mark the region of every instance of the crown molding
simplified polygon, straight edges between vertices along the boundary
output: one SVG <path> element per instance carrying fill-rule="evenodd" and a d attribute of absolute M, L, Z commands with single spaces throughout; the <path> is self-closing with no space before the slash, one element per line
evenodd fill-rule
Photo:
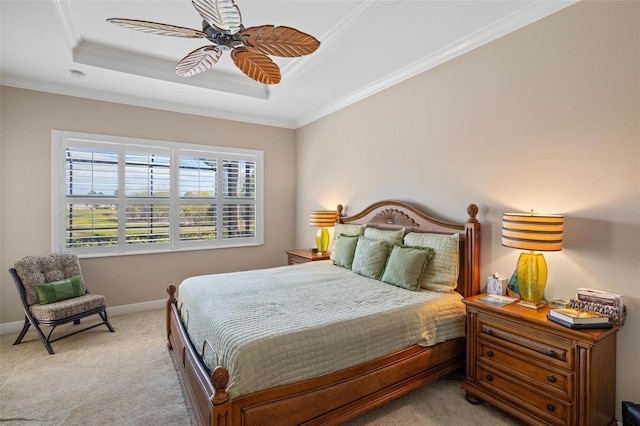
<path fill-rule="evenodd" d="M 523 27 L 544 18 L 577 2 L 580 0 L 564 0 L 562 1 L 539 1 L 526 6 L 510 15 L 494 22 L 466 36 L 461 38 L 405 67 L 400 70 L 388 75 L 365 87 L 342 98 L 295 123 L 297 127 L 301 127 L 335 112 L 417 75 L 497 39 Z"/>
<path fill-rule="evenodd" d="M 51 0 L 51 2 L 56 10 L 59 21 L 62 27 L 68 44 L 70 48 L 74 48 L 81 40 L 80 34 L 76 30 L 75 26 L 73 25 L 74 19 L 69 1 Z"/>
<path fill-rule="evenodd" d="M 284 87 L 294 82 L 304 69 L 312 66 L 335 50 L 340 47 L 340 40 L 343 35 L 350 32 L 354 24 L 364 15 L 383 2 L 385 0 L 368 0 L 370 1 L 357 2 L 341 20 L 337 22 L 324 34 L 317 38 L 322 41 L 319 49 L 311 55 L 300 57 L 292 61 L 282 68 L 282 80 L 277 87 L 271 88 L 275 92 L 279 91 Z"/>
<path fill-rule="evenodd" d="M 467 36 L 453 42 L 430 55 L 419 59 L 398 71 L 383 77 L 361 89 L 345 95 L 336 101 L 326 105 L 303 117 L 288 119 L 275 119 L 252 114 L 232 113 L 219 108 L 209 108 L 106 92 L 100 90 L 31 81 L 15 74 L 0 76 L 0 83 L 8 86 L 149 108 L 250 123 L 296 129 L 333 113 L 481 46 L 576 3 L 578 0 L 545 1 L 541 0 L 522 8 L 505 18 L 496 21 Z M 209 77 L 216 81 L 212 87 L 208 82 L 185 81 L 173 73 L 174 64 L 157 58 L 143 58 L 137 55 L 124 61 L 126 67 L 146 68 L 132 73 L 175 83 L 185 84 L 234 93 L 259 99 L 268 99 L 279 91 L 279 87 L 262 87 L 256 92 L 243 86 L 252 83 L 262 86 L 242 76 L 211 70 L 201 76 L 205 80 Z M 68 2 L 63 0 L 50 0 L 55 7 L 58 18 L 65 30 L 65 37 L 77 61 L 92 62 L 88 64 L 130 73 L 114 65 L 122 51 L 82 40 L 73 25 L 73 15 Z M 314 55 L 323 58 L 339 46 L 337 42 L 341 35 L 351 27 L 350 23 L 382 4 L 384 0 L 354 2 L 354 7 L 322 37 L 322 46 Z M 281 84 L 288 84 L 300 77 L 303 67 L 311 66 L 315 62 L 304 56 L 301 61 L 291 61 L 286 68 L 287 78 Z M 216 72 L 240 79 L 235 89 L 227 90 L 216 85 L 221 77 Z M 167 62 L 161 65 L 170 76 L 150 75 L 159 69 L 154 66 L 150 68 L 143 65 L 146 60 Z M 100 64 L 110 60 L 111 64 Z M 134 53 L 124 51 L 130 55 Z"/>
<path fill-rule="evenodd" d="M 261 99 L 268 99 L 270 92 L 268 86 L 256 82 L 244 76 L 231 74 L 213 69 L 189 78 L 180 77 L 174 72 L 175 64 L 170 61 L 110 47 L 96 43 L 85 41 L 81 41 L 73 50 L 73 61 L 77 63 L 165 81 L 208 89 Z"/>
<path fill-rule="evenodd" d="M 0 85 L 4 86 L 74 97 L 120 104 L 138 107 L 154 109 L 179 113 L 254 124 L 294 129 L 296 124 L 292 121 L 269 118 L 255 115 L 234 113 L 224 110 L 203 107 L 155 100 L 140 97 L 117 94 L 109 92 L 71 86 L 49 83 L 24 79 L 14 75 L 3 75 L 0 81 Z"/>

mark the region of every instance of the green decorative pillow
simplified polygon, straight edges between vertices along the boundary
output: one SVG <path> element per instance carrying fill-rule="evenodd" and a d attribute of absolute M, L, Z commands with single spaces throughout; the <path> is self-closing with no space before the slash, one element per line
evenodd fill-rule
<path fill-rule="evenodd" d="M 404 238 L 404 244 L 409 246 L 422 247 L 428 247 L 434 249 L 434 254 L 433 258 L 421 284 L 422 288 L 434 291 L 445 292 L 453 292 L 457 286 L 459 270 L 459 234 L 447 234 L 417 233 L 413 232 L 407 234 Z"/>
<path fill-rule="evenodd" d="M 387 242 L 392 246 L 397 244 L 401 244 L 404 236 L 405 230 L 404 228 L 397 230 L 387 230 L 369 227 L 365 229 L 364 234 L 365 237 L 371 240 L 383 241 Z"/>
<path fill-rule="evenodd" d="M 365 224 L 348 224 L 336 223 L 334 228 L 334 232 L 330 247 L 330 259 L 333 260 L 335 247 L 337 241 L 341 235 L 352 236 L 363 236 L 366 226 Z"/>
<path fill-rule="evenodd" d="M 36 290 L 39 296 L 40 304 L 48 304 L 84 295 L 85 293 L 82 283 L 82 279 L 80 275 L 77 275 L 69 278 L 53 282 L 36 284 Z"/>
<path fill-rule="evenodd" d="M 352 267 L 352 271 L 361 275 L 380 280 L 390 251 L 389 245 L 384 241 L 376 241 L 368 239 L 364 237 L 359 237 L 354 256 Z"/>
<path fill-rule="evenodd" d="M 336 242 L 333 252 L 334 256 L 332 260 L 335 265 L 343 267 L 351 270 L 355 253 L 356 247 L 358 240 L 359 236 L 354 236 L 340 235 Z"/>
<path fill-rule="evenodd" d="M 419 290 L 421 281 L 429 261 L 433 255 L 433 249 L 426 248 L 395 245 L 392 250 L 387 263 L 381 281 L 398 286 L 406 289 L 415 291 Z"/>

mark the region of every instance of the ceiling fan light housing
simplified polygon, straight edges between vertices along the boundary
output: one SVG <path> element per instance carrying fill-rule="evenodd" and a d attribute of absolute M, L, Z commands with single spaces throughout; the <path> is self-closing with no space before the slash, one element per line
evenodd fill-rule
<path fill-rule="evenodd" d="M 241 39 L 239 33 L 231 35 L 222 33 L 210 25 L 205 21 L 203 21 L 202 27 L 207 39 L 222 50 L 227 51 L 245 46 Z"/>

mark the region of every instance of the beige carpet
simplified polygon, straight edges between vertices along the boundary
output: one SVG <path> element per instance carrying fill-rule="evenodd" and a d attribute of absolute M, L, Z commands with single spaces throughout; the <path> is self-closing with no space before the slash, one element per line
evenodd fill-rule
<path fill-rule="evenodd" d="M 0 423 L 8 425 L 83 425 L 116 425 L 120 426 L 149 425 L 193 426 L 192 417 L 188 411 L 170 355 L 165 345 L 164 330 L 164 309 L 109 318 L 117 333 L 111 333 L 103 326 L 54 343 L 55 355 L 49 356 L 34 332 L 30 330 L 21 345 L 11 346 L 17 334 L 0 336 Z M 459 374 L 437 381 L 351 421 L 348 425 L 435 425 L 520 425 L 520 423 L 487 405 L 474 406 L 465 401 Z"/>

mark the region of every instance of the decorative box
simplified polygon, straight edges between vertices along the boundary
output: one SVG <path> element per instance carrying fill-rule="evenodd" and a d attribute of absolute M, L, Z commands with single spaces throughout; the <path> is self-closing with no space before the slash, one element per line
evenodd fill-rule
<path fill-rule="evenodd" d="M 507 295 L 507 279 L 502 277 L 497 273 L 487 278 L 487 293 L 497 295 Z"/>

